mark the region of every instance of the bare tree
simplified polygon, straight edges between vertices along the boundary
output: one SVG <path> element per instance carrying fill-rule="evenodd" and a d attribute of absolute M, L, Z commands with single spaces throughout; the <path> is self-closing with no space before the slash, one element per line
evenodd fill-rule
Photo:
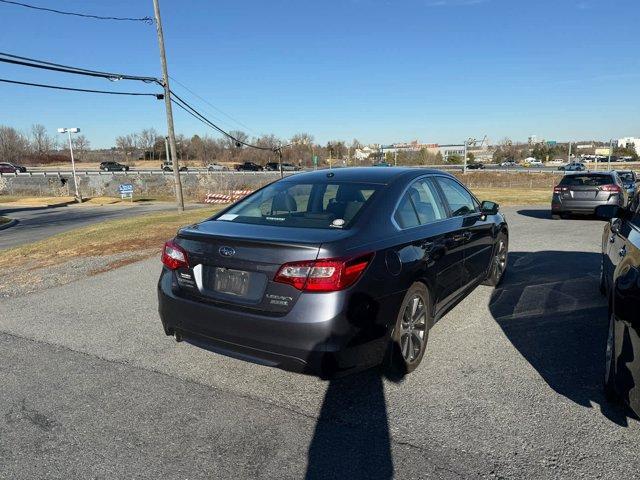
<path fill-rule="evenodd" d="M 56 148 L 57 142 L 55 138 L 48 135 L 45 126 L 41 124 L 35 124 L 31 126 L 30 136 L 31 138 L 31 148 L 33 152 L 39 155 L 46 155 Z"/>
<path fill-rule="evenodd" d="M 135 134 L 131 135 L 132 134 L 128 135 L 120 136 L 116 138 L 116 146 L 122 153 L 126 160 L 132 154 L 136 147 L 136 140 L 137 136 Z"/>
<path fill-rule="evenodd" d="M 79 161 L 85 160 L 84 156 L 86 152 L 90 147 L 90 142 L 85 135 L 79 135 L 72 137 L 72 144 L 74 149 L 77 153 Z"/>
<path fill-rule="evenodd" d="M 27 138 L 14 128 L 5 126 L 0 126 L 0 158 L 2 161 L 17 162 L 28 152 L 29 144 Z"/>
<path fill-rule="evenodd" d="M 137 137 L 138 141 L 138 147 L 144 151 L 144 156 L 146 160 L 147 157 L 147 152 L 149 152 L 152 160 L 155 160 L 155 155 L 156 153 L 154 147 L 158 133 L 154 128 L 148 128 L 150 129 L 145 129 L 140 132 Z"/>

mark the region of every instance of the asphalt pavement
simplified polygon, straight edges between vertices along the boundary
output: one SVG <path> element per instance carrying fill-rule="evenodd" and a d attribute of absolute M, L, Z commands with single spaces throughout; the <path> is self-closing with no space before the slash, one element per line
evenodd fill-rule
<path fill-rule="evenodd" d="M 19 220 L 15 226 L 0 231 L 0 250 L 43 239 L 58 233 L 107 220 L 116 219 L 175 208 L 173 204 L 167 203 L 136 203 L 132 205 L 121 205 L 123 204 L 98 206 L 82 205 L 71 205 L 51 208 L 25 207 L 11 207 L 10 204 L 0 205 L 0 214 Z"/>
<path fill-rule="evenodd" d="M 0 478 L 181 478 L 370 478 L 637 478 L 640 471 L 640 425 L 625 409 L 606 403 L 601 388 L 607 320 L 606 304 L 598 293 L 599 256 L 602 222 L 591 220 L 552 221 L 545 209 L 505 208 L 511 228 L 509 271 L 500 289 L 480 286 L 432 328 L 425 358 L 419 369 L 398 382 L 369 372 L 329 382 L 248 363 L 207 352 L 164 336 L 159 322 L 155 286 L 160 268 L 157 258 L 30 295 L 0 301 Z"/>

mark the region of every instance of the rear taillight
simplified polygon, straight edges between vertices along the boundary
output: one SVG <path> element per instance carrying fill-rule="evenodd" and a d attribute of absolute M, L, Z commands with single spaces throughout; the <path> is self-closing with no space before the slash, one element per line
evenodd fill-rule
<path fill-rule="evenodd" d="M 312 261 L 293 262 L 282 265 L 275 276 L 274 281 L 289 284 L 299 290 L 317 292 L 326 292 L 337 291 L 347 288 L 357 281 L 373 258 L 373 254 L 368 254 L 351 259 L 324 259 Z"/>
<path fill-rule="evenodd" d="M 609 184 L 601 186 L 601 190 L 603 191 L 610 192 L 622 193 L 622 190 L 619 185 L 615 184 Z"/>
<path fill-rule="evenodd" d="M 161 259 L 162 263 L 170 269 L 175 270 L 182 267 L 188 267 L 188 260 L 187 253 L 178 245 L 172 240 L 165 242 L 163 250 Z"/>
<path fill-rule="evenodd" d="M 555 192 L 553 193 L 560 193 L 565 192 L 569 190 L 569 188 L 565 186 L 555 186 L 553 191 Z"/>

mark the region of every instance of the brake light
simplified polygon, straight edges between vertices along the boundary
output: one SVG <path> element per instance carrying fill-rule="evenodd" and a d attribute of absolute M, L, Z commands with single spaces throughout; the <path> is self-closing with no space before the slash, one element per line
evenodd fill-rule
<path fill-rule="evenodd" d="M 604 191 L 611 192 L 622 193 L 622 190 L 619 185 L 615 184 L 607 184 L 602 186 L 601 185 L 601 190 Z"/>
<path fill-rule="evenodd" d="M 565 192 L 569 190 L 569 188 L 565 186 L 555 186 L 553 191 L 555 192 L 553 193 L 560 193 Z"/>
<path fill-rule="evenodd" d="M 161 259 L 162 263 L 166 266 L 171 270 L 175 270 L 181 267 L 189 267 L 188 262 L 187 253 L 178 245 L 172 240 L 165 242 Z"/>
<path fill-rule="evenodd" d="M 293 262 L 282 265 L 274 278 L 275 282 L 290 284 L 300 291 L 327 292 L 343 290 L 356 282 L 360 277 L 372 259 L 374 254 L 368 254 L 351 259 L 324 259 L 312 261 Z"/>

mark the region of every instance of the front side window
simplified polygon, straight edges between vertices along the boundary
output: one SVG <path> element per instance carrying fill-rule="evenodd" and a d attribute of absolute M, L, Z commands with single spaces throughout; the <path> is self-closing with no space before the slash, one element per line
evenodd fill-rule
<path fill-rule="evenodd" d="M 358 215 L 371 201 L 376 192 L 383 185 L 356 183 L 313 183 L 277 182 L 242 200 L 226 212 L 213 218 L 219 221 L 265 225 L 310 228 L 347 228 L 352 225 Z"/>
<path fill-rule="evenodd" d="M 426 179 L 419 179 L 411 184 L 399 203 L 394 214 L 394 218 L 397 224 L 401 229 L 405 229 L 427 224 L 445 217 L 444 208 L 437 196 L 434 192 L 432 184 Z"/>
<path fill-rule="evenodd" d="M 469 192 L 464 187 L 454 180 L 443 177 L 437 177 L 436 180 L 440 186 L 451 211 L 452 216 L 463 216 L 478 211 L 478 205 Z"/>

